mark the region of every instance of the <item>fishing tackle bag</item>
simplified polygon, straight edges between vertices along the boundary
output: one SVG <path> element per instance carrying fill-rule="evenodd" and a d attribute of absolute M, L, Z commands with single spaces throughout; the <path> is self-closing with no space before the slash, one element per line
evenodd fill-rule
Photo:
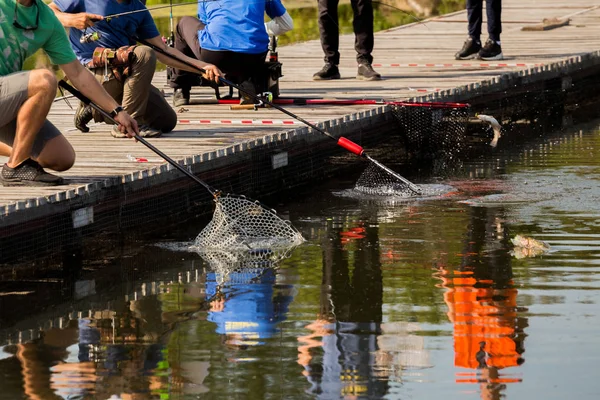
<path fill-rule="evenodd" d="M 125 46 L 115 49 L 100 47 L 96 47 L 93 53 L 92 59 L 86 66 L 91 69 L 100 68 L 111 69 L 116 79 L 122 82 L 131 73 L 135 55 L 134 52 L 136 45 L 129 46 Z"/>

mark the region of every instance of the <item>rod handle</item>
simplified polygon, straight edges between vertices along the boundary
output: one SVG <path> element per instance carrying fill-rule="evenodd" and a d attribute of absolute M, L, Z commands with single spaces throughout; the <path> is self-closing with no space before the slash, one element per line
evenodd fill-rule
<path fill-rule="evenodd" d="M 257 109 L 257 105 L 255 104 L 238 104 L 236 105 L 232 105 L 230 106 L 230 110 L 252 110 L 256 111 Z"/>

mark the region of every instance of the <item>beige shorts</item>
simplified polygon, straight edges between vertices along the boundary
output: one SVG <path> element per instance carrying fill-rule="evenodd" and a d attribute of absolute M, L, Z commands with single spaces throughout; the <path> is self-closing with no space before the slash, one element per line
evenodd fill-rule
<path fill-rule="evenodd" d="M 0 76 L 0 111 L 0 141 L 12 147 L 14 141 L 16 129 L 16 119 L 19 110 L 28 97 L 28 85 L 30 73 L 25 71 L 4 76 Z M 32 148 L 31 155 L 35 158 L 39 155 L 48 141 L 57 136 L 61 135 L 60 131 L 50 122 L 46 120 L 39 131 Z"/>

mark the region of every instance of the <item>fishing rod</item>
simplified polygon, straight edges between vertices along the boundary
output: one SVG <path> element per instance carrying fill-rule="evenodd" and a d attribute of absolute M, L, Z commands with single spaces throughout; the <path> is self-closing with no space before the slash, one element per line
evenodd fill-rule
<path fill-rule="evenodd" d="M 258 101 L 260 106 L 265 104 L 280 111 L 289 116 L 303 123 L 318 132 L 336 141 L 338 145 L 346 150 L 370 161 L 406 185 L 412 191 L 416 194 L 421 194 L 422 192 L 419 187 L 369 156 L 361 146 L 342 136 L 337 138 L 329 133 L 299 116 L 275 104 L 271 101 L 263 96 L 259 96 L 244 89 L 238 85 L 220 76 L 219 80 L 223 83 Z M 134 38 L 139 42 L 166 56 L 178 61 L 199 72 L 205 74 L 206 70 L 170 54 L 158 47 L 141 38 Z"/>
<path fill-rule="evenodd" d="M 152 151 L 161 157 L 174 167 L 193 180 L 201 185 L 211 193 L 216 198 L 220 195 L 220 191 L 214 188 L 194 175 L 188 170 L 172 159 L 165 154 L 136 133 L 134 137 L 136 140 L 140 142 Z M 111 115 L 94 103 L 80 92 L 69 84 L 63 80 L 59 80 L 59 86 L 67 90 L 85 104 L 90 106 L 103 115 L 107 120 L 116 125 L 120 125 Z"/>
<path fill-rule="evenodd" d="M 377 1 L 372 1 L 373 4 L 377 4 L 386 6 L 392 8 L 401 12 L 415 20 L 417 23 L 422 24 L 427 28 L 429 29 L 425 23 L 423 19 L 418 18 L 417 16 L 409 12 L 397 7 L 383 2 Z"/>
<path fill-rule="evenodd" d="M 150 12 L 156 10 L 167 8 L 171 8 L 171 17 L 172 15 L 172 8 L 180 6 L 187 6 L 196 4 L 200 2 L 206 2 L 219 1 L 217 0 L 200 0 L 192 2 L 177 3 L 173 4 L 171 0 L 169 5 L 158 6 L 154 7 L 125 12 L 107 15 L 108 16 L 104 16 L 104 20 L 108 22 L 113 18 L 117 18 L 121 16 L 134 14 L 142 12 Z"/>

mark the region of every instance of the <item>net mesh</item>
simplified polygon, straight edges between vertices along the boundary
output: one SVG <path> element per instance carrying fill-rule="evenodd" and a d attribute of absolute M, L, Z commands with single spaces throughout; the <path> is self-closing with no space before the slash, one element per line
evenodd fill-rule
<path fill-rule="evenodd" d="M 369 163 L 367 167 L 360 176 L 355 185 L 354 190 L 370 195 L 379 196 L 398 196 L 407 197 L 415 195 L 414 191 L 410 189 L 408 185 L 375 165 L 373 163 Z"/>
<path fill-rule="evenodd" d="M 417 154 L 421 158 L 436 158 L 441 157 L 447 159 L 457 158 L 463 152 L 466 145 L 466 130 L 470 109 L 469 104 L 453 103 L 395 103 L 390 105 L 393 113 L 402 128 L 409 153 Z"/>
<path fill-rule="evenodd" d="M 256 201 L 251 201 L 243 196 L 227 195 L 218 197 L 212 220 L 200 233 L 195 240 L 193 247 L 201 251 L 208 252 L 217 250 L 225 250 L 233 252 L 232 254 L 243 253 L 255 253 L 254 255 L 265 259 L 270 258 L 277 249 L 298 245 L 304 241 L 302 235 L 288 222 L 280 218 L 274 210 L 265 207 Z"/>
<path fill-rule="evenodd" d="M 216 282 L 220 285 L 225 283 L 232 284 L 251 283 L 265 271 L 269 269 L 274 270 L 278 262 L 285 258 L 289 257 L 292 251 L 297 246 L 280 246 L 261 251 L 254 251 L 250 250 L 244 251 L 207 251 L 197 248 L 196 251 L 200 256 L 210 267 L 214 273 Z"/>

